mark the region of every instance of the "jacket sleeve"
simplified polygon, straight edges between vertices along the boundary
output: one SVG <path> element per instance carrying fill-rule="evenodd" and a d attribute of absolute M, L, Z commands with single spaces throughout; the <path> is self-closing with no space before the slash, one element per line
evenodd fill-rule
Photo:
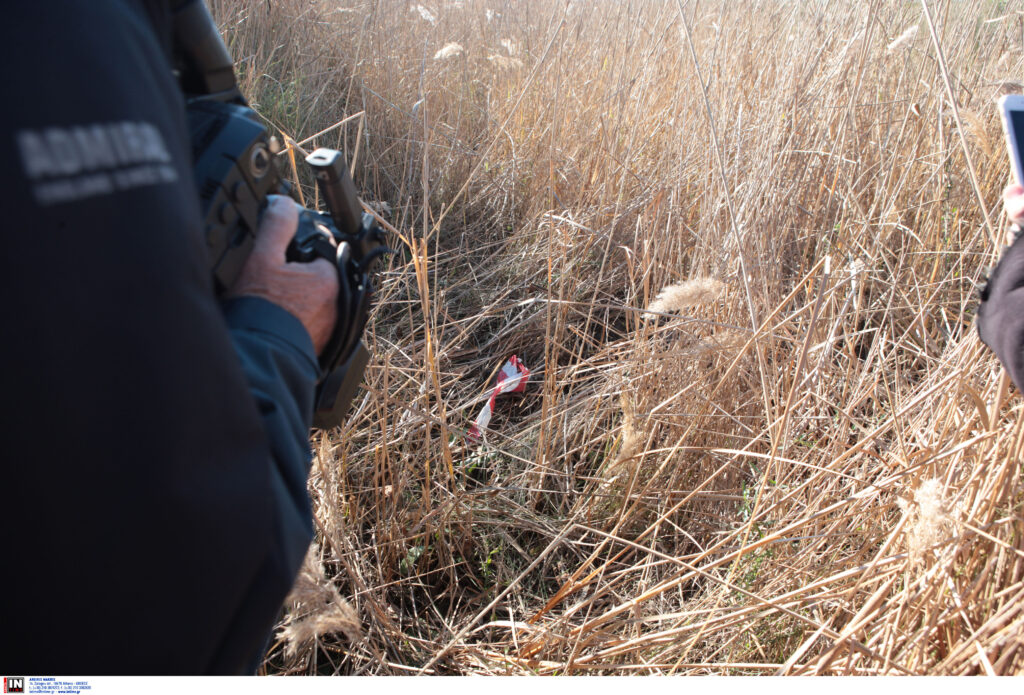
<path fill-rule="evenodd" d="M 304 558 L 313 534 L 311 509 L 306 487 L 310 460 L 309 433 L 312 419 L 315 385 L 319 375 L 319 368 L 310 336 L 297 318 L 282 308 L 262 298 L 242 297 L 227 301 L 222 307 L 233 343 L 263 425 L 270 455 L 270 483 L 275 522 L 269 540 L 271 550 L 256 578 L 246 591 L 243 607 L 228 627 L 219 652 L 211 665 L 213 672 L 235 672 L 239 664 L 245 664 L 242 672 L 255 673 L 271 635 L 264 617 L 278 615 L 282 601 Z M 262 634 L 263 649 L 253 653 L 250 646 L 254 634 Z"/>
<path fill-rule="evenodd" d="M 977 321 L 979 335 L 982 341 L 991 348 L 1008 371 L 1018 389 L 1024 390 L 1024 236 L 1019 235 L 1003 256 L 991 275 L 987 285 L 981 289 L 981 303 L 978 310 Z"/>
<path fill-rule="evenodd" d="M 264 425 L 275 464 L 287 485 L 289 495 L 304 508 L 308 506 L 306 502 L 306 480 L 311 456 L 308 441 L 312 419 L 315 385 L 320 373 L 311 338 L 299 320 L 289 312 L 267 300 L 256 297 L 240 297 L 225 302 L 223 308 L 234 345 Z M 300 559 L 306 551 L 303 547 Z"/>

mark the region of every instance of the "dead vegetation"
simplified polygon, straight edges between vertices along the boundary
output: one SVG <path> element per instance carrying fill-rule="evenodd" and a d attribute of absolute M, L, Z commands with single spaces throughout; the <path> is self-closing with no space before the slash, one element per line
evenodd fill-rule
<path fill-rule="evenodd" d="M 1021 3 L 931 0 L 921 3 L 449 1 L 440 3 L 220 0 L 211 2 L 239 65 L 243 88 L 265 117 L 294 141 L 345 149 L 367 202 L 385 201 L 403 243 L 383 278 L 370 338 L 374 358 L 346 429 L 316 436 L 311 488 L 320 544 L 302 591 L 268 656 L 266 670 L 285 673 L 1012 674 L 1024 667 L 1024 423 L 1021 398 L 974 332 L 975 286 L 996 252 L 999 193 L 1009 174 L 993 99 L 1022 73 Z M 464 438 L 498 369 L 513 352 L 534 372 L 526 393 L 502 399 L 482 445 Z"/>

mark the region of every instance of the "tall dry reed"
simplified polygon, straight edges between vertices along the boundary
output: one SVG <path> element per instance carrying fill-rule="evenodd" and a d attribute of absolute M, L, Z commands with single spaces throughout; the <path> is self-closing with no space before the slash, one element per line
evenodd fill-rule
<path fill-rule="evenodd" d="M 356 610 L 363 632 L 303 631 L 298 644 L 274 643 L 265 668 L 290 673 L 643 673 L 1018 674 L 1024 664 L 1023 402 L 974 332 L 975 288 L 983 268 L 994 261 L 999 191 L 1009 175 L 993 100 L 1021 78 L 1020 2 L 907 3 L 558 1 L 336 2 L 217 0 L 212 4 L 239 66 L 243 89 L 264 116 L 295 142 L 345 149 L 364 195 L 404 237 L 383 279 L 369 338 L 375 356 L 346 428 L 317 435 L 311 486 L 325 577 L 311 572 L 324 611 Z M 514 352 L 534 371 L 526 394 L 502 397 L 483 444 L 464 438 L 498 368 Z M 315 626 L 308 601 L 284 625 Z"/>

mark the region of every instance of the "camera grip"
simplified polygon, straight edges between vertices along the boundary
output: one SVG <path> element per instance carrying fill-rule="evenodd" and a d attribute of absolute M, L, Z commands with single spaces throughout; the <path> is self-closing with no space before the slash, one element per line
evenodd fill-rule
<path fill-rule="evenodd" d="M 313 426 L 322 429 L 328 429 L 338 426 L 344 421 L 354 396 L 362 380 L 363 375 L 371 354 L 360 339 L 344 364 L 330 371 L 323 381 L 318 385 L 314 410 Z"/>
<path fill-rule="evenodd" d="M 311 262 L 320 257 L 335 264 L 337 252 L 330 227 L 325 223 L 323 216 L 316 212 L 308 209 L 303 209 L 299 216 L 299 220 L 296 233 L 286 252 L 286 259 L 290 262 Z"/>
<path fill-rule="evenodd" d="M 336 323 L 330 338 L 319 356 L 320 366 L 325 376 L 317 387 L 314 414 L 314 427 L 325 429 L 341 425 L 369 359 L 369 353 L 359 338 L 365 323 L 368 306 L 368 282 L 360 282 L 353 264 L 351 245 L 334 229 L 332 218 L 312 210 L 304 209 L 300 214 L 296 234 L 285 253 L 289 262 L 311 262 L 319 258 L 329 260 L 336 268 L 339 282 Z"/>

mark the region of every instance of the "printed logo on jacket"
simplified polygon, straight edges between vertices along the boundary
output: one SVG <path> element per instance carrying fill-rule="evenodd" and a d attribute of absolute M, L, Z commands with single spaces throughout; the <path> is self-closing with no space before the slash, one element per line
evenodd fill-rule
<path fill-rule="evenodd" d="M 153 124 L 145 122 L 117 122 L 19 131 L 15 136 L 27 177 L 31 181 L 36 201 L 43 206 L 71 202 L 146 186 L 168 184 L 177 181 L 178 176 L 162 135 Z"/>

